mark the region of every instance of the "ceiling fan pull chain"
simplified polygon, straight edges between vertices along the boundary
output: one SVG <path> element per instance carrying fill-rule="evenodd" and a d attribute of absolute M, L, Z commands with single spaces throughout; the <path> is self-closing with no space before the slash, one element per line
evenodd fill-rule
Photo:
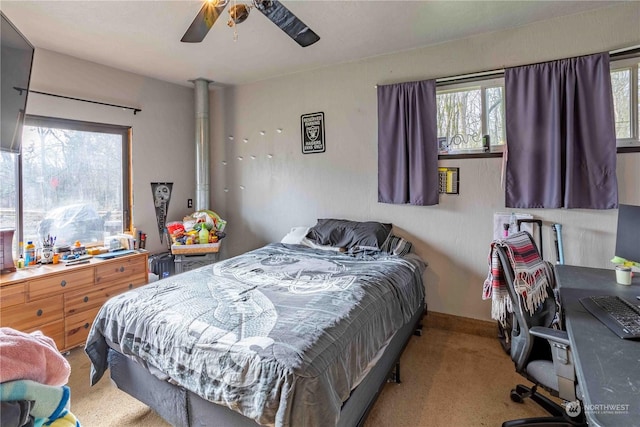
<path fill-rule="evenodd" d="M 233 38 L 234 42 L 237 42 L 238 38 L 237 27 L 237 25 L 233 25 L 233 31 L 234 33 Z M 235 0 L 233 0 L 234 7 L 234 11 L 237 10 L 237 1 Z M 234 24 L 238 16 L 233 16 Z"/>

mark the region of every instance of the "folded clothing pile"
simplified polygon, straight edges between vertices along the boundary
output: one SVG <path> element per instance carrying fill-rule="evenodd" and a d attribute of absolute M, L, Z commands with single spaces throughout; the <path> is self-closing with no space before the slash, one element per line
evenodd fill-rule
<path fill-rule="evenodd" d="M 36 426 L 78 427 L 81 425 L 70 411 L 70 391 L 67 385 L 70 373 L 70 366 L 66 359 L 60 354 L 53 340 L 40 332 L 26 333 L 11 328 L 3 327 L 0 331 L 0 398 L 1 405 L 0 414 L 0 425 L 10 427 Z"/>

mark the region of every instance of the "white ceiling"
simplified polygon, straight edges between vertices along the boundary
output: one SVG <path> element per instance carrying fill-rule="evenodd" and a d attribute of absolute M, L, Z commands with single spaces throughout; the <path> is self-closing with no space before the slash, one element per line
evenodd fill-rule
<path fill-rule="evenodd" d="M 201 77 L 223 84 L 242 84 L 272 77 L 443 42 L 489 32 L 526 25 L 533 22 L 608 6 L 617 2 L 605 1 L 374 1 L 286 0 L 282 3 L 321 37 L 320 41 L 306 48 L 300 47 L 256 9 L 252 9 L 248 19 L 236 27 L 238 38 L 234 42 L 234 30 L 226 25 L 229 5 L 201 43 L 181 43 L 180 39 L 202 6 L 202 1 L 183 0 L 179 1 L 13 1 L 1 0 L 0 5 L 2 11 L 36 48 L 42 48 L 182 85 L 190 85 L 189 80 Z"/>

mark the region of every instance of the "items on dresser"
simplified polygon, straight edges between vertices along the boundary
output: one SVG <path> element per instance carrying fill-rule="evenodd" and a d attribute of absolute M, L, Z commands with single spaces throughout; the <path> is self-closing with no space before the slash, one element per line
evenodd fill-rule
<path fill-rule="evenodd" d="M 12 245 L 13 235 L 15 230 L 11 229 L 0 229 L 0 269 L 2 273 L 8 272 L 12 272 L 16 270 L 14 265 L 12 249 Z"/>
<path fill-rule="evenodd" d="M 35 265 L 37 260 L 36 255 L 36 250 L 35 246 L 32 241 L 27 241 L 27 245 L 24 247 L 25 251 L 25 266 L 31 266 Z"/>
<path fill-rule="evenodd" d="M 54 247 L 56 240 L 56 236 L 47 235 L 46 239 L 43 239 L 41 243 L 41 247 L 39 250 L 38 262 L 42 264 L 48 264 L 53 262 Z"/>
<path fill-rule="evenodd" d="M 69 245 L 58 245 L 53 247 L 53 252 L 59 254 L 60 259 L 64 259 L 67 255 L 71 254 L 71 250 Z"/>

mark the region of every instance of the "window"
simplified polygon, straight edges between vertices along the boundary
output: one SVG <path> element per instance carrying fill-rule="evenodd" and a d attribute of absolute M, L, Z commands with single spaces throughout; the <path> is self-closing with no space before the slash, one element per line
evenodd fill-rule
<path fill-rule="evenodd" d="M 56 244 L 74 244 L 77 240 L 86 246 L 101 244 L 105 232 L 111 234 L 128 230 L 130 225 L 130 188 L 129 155 L 130 151 L 129 128 L 116 126 L 49 118 L 28 116 L 24 126 L 21 155 L 3 153 L 0 173 L 3 180 L 2 193 L 2 226 L 17 228 L 19 239 L 24 242 L 33 241 L 37 245 L 49 235 L 56 238 Z"/>
<path fill-rule="evenodd" d="M 640 78 L 638 70 L 640 65 L 638 58 L 631 58 L 626 60 L 614 61 L 611 62 L 611 75 L 616 129 L 617 147 L 640 147 L 639 123 L 640 121 Z"/>
<path fill-rule="evenodd" d="M 0 154 L 0 228 L 6 228 L 17 229 L 18 225 L 17 217 L 18 185 L 18 155 L 3 151 Z"/>
<path fill-rule="evenodd" d="M 505 142 L 503 78 L 465 84 L 446 86 L 437 91 L 437 118 L 439 154 L 480 153 L 484 151 L 484 144 L 487 139 L 492 151 L 500 151 Z"/>
<path fill-rule="evenodd" d="M 504 78 L 485 79 L 479 76 L 464 83 L 450 84 L 446 81 L 452 81 L 458 78 L 438 79 L 437 102 L 437 119 L 439 154 L 461 156 L 484 153 L 484 136 L 488 135 L 491 152 L 501 152 L 506 141 L 504 102 Z M 638 57 L 612 61 L 610 66 L 614 105 L 617 144 L 618 148 L 637 150 L 640 146 L 640 62 Z"/>
<path fill-rule="evenodd" d="M 612 90 L 613 91 L 616 134 L 617 139 L 631 138 L 631 110 L 630 95 L 631 91 L 630 82 L 631 69 L 627 68 L 611 72 Z"/>

